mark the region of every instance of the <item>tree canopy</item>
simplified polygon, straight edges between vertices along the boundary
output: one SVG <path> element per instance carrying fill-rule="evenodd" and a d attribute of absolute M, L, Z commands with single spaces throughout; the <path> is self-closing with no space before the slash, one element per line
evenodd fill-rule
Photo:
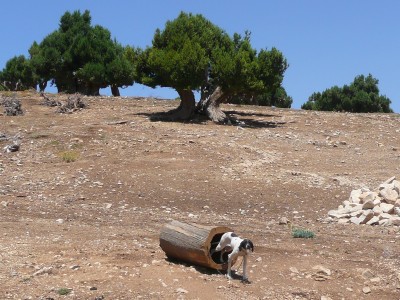
<path fill-rule="evenodd" d="M 301 109 L 311 110 L 334 111 L 341 111 L 361 113 L 378 112 L 389 113 L 394 111 L 390 108 L 391 100 L 385 96 L 379 94 L 379 90 L 378 85 L 379 81 L 370 74 L 368 76 L 360 75 L 355 77 L 354 81 L 349 85 L 344 85 L 342 88 L 335 86 L 324 91 L 322 93 L 318 92 L 312 94 L 309 98 L 307 102 L 302 105 Z"/>
<path fill-rule="evenodd" d="M 140 52 L 137 61 L 137 66 L 138 81 L 152 87 L 170 87 L 176 89 L 181 99 L 181 105 L 172 113 L 172 118 L 186 119 L 191 117 L 195 110 L 194 91 L 201 91 L 201 99 L 196 110 L 206 114 L 215 121 L 226 121 L 226 115 L 220 110 L 219 105 L 234 95 L 239 94 L 258 95 L 279 88 L 283 78 L 283 74 L 288 66 L 286 60 L 281 53 L 276 49 L 257 51 L 251 47 L 250 38 L 250 33 L 246 32 L 244 38 L 236 33 L 232 38 L 223 30 L 209 21 L 201 15 L 194 15 L 181 12 L 177 18 L 167 22 L 163 30 L 157 29 L 152 42 L 152 46 Z"/>
<path fill-rule="evenodd" d="M 248 105 L 269 106 L 274 106 L 280 108 L 290 108 L 293 102 L 292 97 L 287 95 L 287 93 L 284 87 L 279 87 L 272 91 L 268 91 L 260 95 L 255 96 L 239 95 L 234 96 L 229 99 L 228 98 L 228 102 L 234 104 Z"/>
<path fill-rule="evenodd" d="M 36 76 L 32 67 L 29 60 L 25 56 L 21 55 L 20 56 L 16 56 L 7 61 L 5 68 L 0 72 L 0 81 L 4 86 L 3 88 L 14 90 L 23 90 L 36 87 Z"/>
<path fill-rule="evenodd" d="M 57 87 L 58 91 L 70 93 L 78 92 L 89 95 L 98 95 L 100 88 L 111 86 L 113 94 L 119 94 L 118 87 L 132 85 L 134 80 L 134 69 L 133 64 L 129 61 L 125 55 L 125 48 L 116 41 L 112 39 L 109 30 L 99 25 L 92 26 L 90 13 L 87 10 L 83 13 L 76 11 L 72 13 L 66 12 L 60 19 L 59 29 L 47 35 L 39 45 L 35 41 L 29 50 L 31 57 L 32 64 L 39 79 L 38 84 L 51 80 Z"/>

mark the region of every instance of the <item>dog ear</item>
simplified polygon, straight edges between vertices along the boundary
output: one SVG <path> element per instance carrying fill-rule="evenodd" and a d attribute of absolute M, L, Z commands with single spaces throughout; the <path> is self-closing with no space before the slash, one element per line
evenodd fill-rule
<path fill-rule="evenodd" d="M 252 241 L 249 240 L 249 242 L 251 246 L 251 251 L 254 252 L 254 246 L 252 242 Z"/>

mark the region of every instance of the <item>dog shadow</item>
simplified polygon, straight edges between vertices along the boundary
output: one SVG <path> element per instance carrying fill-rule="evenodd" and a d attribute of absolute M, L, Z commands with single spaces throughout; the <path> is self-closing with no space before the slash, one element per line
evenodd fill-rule
<path fill-rule="evenodd" d="M 226 278 L 227 272 L 226 270 L 222 271 L 209 268 L 196 265 L 187 263 L 182 261 L 178 259 L 168 257 L 164 259 L 169 263 L 176 265 L 184 266 L 189 268 L 191 267 L 195 269 L 198 272 L 205 275 L 222 275 Z M 248 279 L 244 280 L 242 275 L 236 274 L 236 270 L 231 269 L 231 274 L 232 280 L 238 280 L 242 282 L 244 284 L 248 284 L 252 283 Z"/>
<path fill-rule="evenodd" d="M 220 271 L 213 269 L 196 265 L 185 262 L 178 259 L 168 257 L 164 259 L 169 263 L 176 265 L 184 266 L 189 268 L 190 267 L 194 268 L 197 271 L 203 274 L 207 275 L 222 274 Z"/>

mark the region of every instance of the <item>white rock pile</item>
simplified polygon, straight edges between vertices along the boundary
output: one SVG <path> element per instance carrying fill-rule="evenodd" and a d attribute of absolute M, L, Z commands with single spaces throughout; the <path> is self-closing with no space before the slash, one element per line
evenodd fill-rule
<path fill-rule="evenodd" d="M 340 223 L 346 223 L 374 225 L 391 226 L 391 225 L 400 226 L 400 182 L 394 176 L 380 185 L 377 189 L 372 191 L 367 188 L 356 189 L 351 192 L 349 199 L 344 201 L 342 205 L 339 206 L 337 210 L 332 210 L 328 212 L 329 217 L 332 218 Z"/>

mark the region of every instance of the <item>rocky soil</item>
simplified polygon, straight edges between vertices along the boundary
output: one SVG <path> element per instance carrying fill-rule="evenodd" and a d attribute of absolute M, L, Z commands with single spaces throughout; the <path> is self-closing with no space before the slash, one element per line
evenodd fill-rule
<path fill-rule="evenodd" d="M 56 113 L 56 107 L 45 106 L 39 94 L 27 92 L 12 95 L 22 100 L 23 115 L 15 116 L 0 115 L 0 150 L 0 180 L 0 299 L 326 299 L 400 299 L 400 227 L 331 222 L 327 212 L 336 209 L 348 199 L 353 190 L 361 189 L 373 191 L 383 182 L 394 176 L 400 180 L 400 116 L 396 114 L 357 114 L 314 112 L 246 106 L 226 105 L 222 108 L 237 120 L 230 125 L 219 125 L 200 119 L 185 123 L 163 121 L 157 114 L 177 107 L 179 102 L 140 98 L 83 98 L 89 107 L 66 114 Z M 169 261 L 159 246 L 160 228 L 172 219 L 209 225 L 226 225 L 254 242 L 255 252 L 249 259 L 249 283 L 241 283 L 240 258 L 235 266 L 236 276 L 231 282 L 219 272 L 177 261 Z M 314 232 L 314 239 L 292 238 L 290 226 Z M 9 145 L 19 145 L 15 152 L 7 152 Z M 286 218 L 291 226 L 282 224 Z"/>

